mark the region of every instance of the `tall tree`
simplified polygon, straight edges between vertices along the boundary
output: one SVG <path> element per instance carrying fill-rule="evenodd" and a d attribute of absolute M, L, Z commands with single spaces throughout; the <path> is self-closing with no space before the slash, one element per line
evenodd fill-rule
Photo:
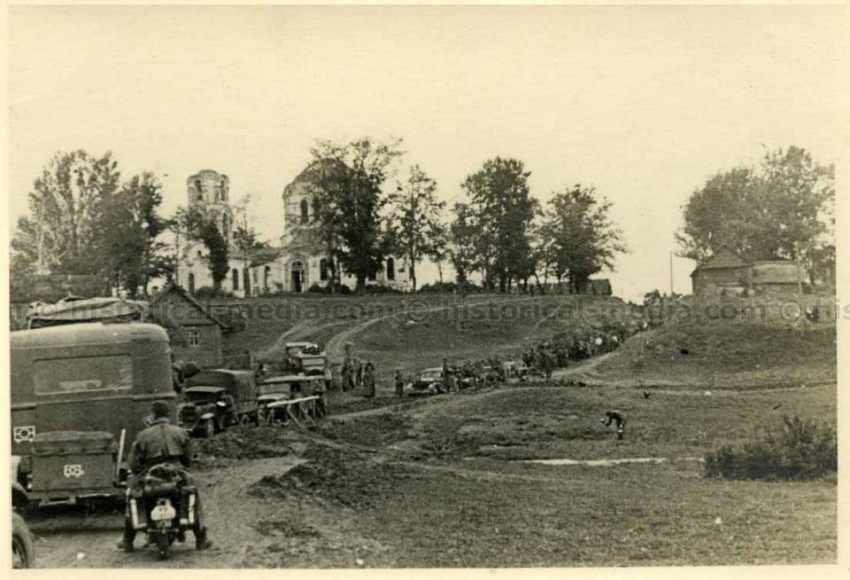
<path fill-rule="evenodd" d="M 406 184 L 398 186 L 397 190 L 389 195 L 389 202 L 391 210 L 389 230 L 391 235 L 394 248 L 405 256 L 409 265 L 413 291 L 417 290 L 416 265 L 427 255 L 439 263 L 444 257 L 445 241 L 441 213 L 446 203 L 436 199 L 437 183 L 416 165 L 411 168 Z"/>
<path fill-rule="evenodd" d="M 378 144 L 367 137 L 347 144 L 337 144 L 330 142 L 319 142 L 312 152 L 314 166 L 316 167 L 314 204 L 318 209 L 317 216 L 318 236 L 334 244 L 331 256 L 341 269 L 357 278 L 357 292 L 363 292 L 370 273 L 381 271 L 390 247 L 390 240 L 384 227 L 383 211 L 389 199 L 383 192 L 383 185 L 392 174 L 396 160 L 402 155 L 400 139 Z"/>
<path fill-rule="evenodd" d="M 505 292 L 508 288 L 511 280 L 524 274 L 527 269 L 528 258 L 531 252 L 529 226 L 534 217 L 535 204 L 530 196 L 528 181 L 529 174 L 520 160 L 497 157 L 485 162 L 482 169 L 466 178 L 462 186 L 469 196 L 479 224 L 479 245 L 487 282 L 491 285 L 494 276 L 498 281 L 500 291 Z"/>
<path fill-rule="evenodd" d="M 29 194 L 29 215 L 18 220 L 18 230 L 12 242 L 13 251 L 32 260 L 36 272 L 98 274 L 102 263 L 97 254 L 98 234 L 105 203 L 118 189 L 120 180 L 117 164 L 108 152 L 101 157 L 93 157 L 81 149 L 68 153 L 57 153 L 48 163 Z"/>
<path fill-rule="evenodd" d="M 213 282 L 213 289 L 218 292 L 221 288 L 221 282 L 226 278 L 229 268 L 229 248 L 228 243 L 219 229 L 218 225 L 201 210 L 192 207 L 179 209 L 174 220 L 174 225 L 177 235 L 185 235 L 186 239 L 202 243 L 206 248 L 208 253 L 206 260 Z"/>
<path fill-rule="evenodd" d="M 612 269 L 615 255 L 628 250 L 622 240 L 622 231 L 614 225 L 609 216 L 612 204 L 604 198 L 598 198 L 594 187 L 577 186 L 557 193 L 549 200 L 540 233 L 545 242 L 547 261 L 559 282 L 565 277 L 569 280 L 571 292 L 579 293 L 584 292 L 589 277 L 604 269 Z"/>
<path fill-rule="evenodd" d="M 160 238 L 170 224 L 158 214 L 162 201 L 161 184 L 152 173 L 147 172 L 139 176 L 135 176 L 125 183 L 119 191 L 106 200 L 102 216 L 102 223 L 99 229 L 101 253 L 104 259 L 103 266 L 114 286 L 125 289 L 133 298 L 137 295 L 140 287 L 146 295 L 149 280 L 154 277 L 172 274 L 173 263 L 165 253 L 166 245 Z"/>
<path fill-rule="evenodd" d="M 834 166 L 818 164 L 805 149 L 793 147 L 767 152 L 757 168 L 737 168 L 711 177 L 702 188 L 693 193 L 683 210 L 684 224 L 676 236 L 682 255 L 701 261 L 715 253 L 724 244 L 750 260 L 785 259 L 801 260 L 813 276 L 833 270 L 834 258 L 830 251 L 834 246 Z"/>
<path fill-rule="evenodd" d="M 481 266 L 477 245 L 479 228 L 472 209 L 467 203 L 456 203 L 454 207 L 454 218 L 449 227 L 448 236 L 448 253 L 449 259 L 456 273 L 456 284 L 463 285 L 469 283 L 469 278 L 472 273 L 480 270 Z"/>

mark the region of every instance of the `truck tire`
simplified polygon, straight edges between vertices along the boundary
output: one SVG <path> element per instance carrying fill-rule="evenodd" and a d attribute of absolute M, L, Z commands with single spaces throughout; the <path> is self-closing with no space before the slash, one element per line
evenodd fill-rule
<path fill-rule="evenodd" d="M 14 569 L 32 568 L 35 567 L 35 556 L 32 536 L 26 524 L 20 514 L 12 513 L 12 560 Z"/>

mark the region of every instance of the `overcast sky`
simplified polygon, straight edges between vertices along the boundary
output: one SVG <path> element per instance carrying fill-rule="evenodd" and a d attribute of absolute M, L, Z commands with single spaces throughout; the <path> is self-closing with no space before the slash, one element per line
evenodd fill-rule
<path fill-rule="evenodd" d="M 842 7 L 368 7 L 11 7 L 10 88 L 10 218 L 26 214 L 26 194 L 52 153 L 81 148 L 98 155 L 112 150 L 125 176 L 150 169 L 164 181 L 166 214 L 186 202 L 185 178 L 204 167 L 230 175 L 232 198 L 253 193 L 255 226 L 269 240 L 281 235 L 283 189 L 309 161 L 309 149 L 317 138 L 341 141 L 368 135 L 379 140 L 395 134 L 404 138 L 408 163 L 417 163 L 438 181 L 441 196 L 448 201 L 462 200 L 461 181 L 495 155 L 517 157 L 530 169 L 532 194 L 545 202 L 554 191 L 575 183 L 591 184 L 614 203 L 613 217 L 624 231 L 631 253 L 618 259 L 612 280 L 616 294 L 633 299 L 654 288 L 669 289 L 669 257 L 686 198 L 714 172 L 759 161 L 765 150 L 794 144 L 809 149 L 820 162 L 837 162 L 841 154 L 846 93 L 840 91 L 844 15 Z M 674 268 L 676 291 L 689 291 L 692 262 L 677 259 Z"/>

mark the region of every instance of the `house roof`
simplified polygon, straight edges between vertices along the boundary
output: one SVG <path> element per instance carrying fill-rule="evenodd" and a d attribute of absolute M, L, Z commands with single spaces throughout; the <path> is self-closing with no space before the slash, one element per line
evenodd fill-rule
<path fill-rule="evenodd" d="M 164 299 L 168 294 L 173 293 L 179 296 L 194 308 L 203 314 L 205 318 L 219 326 L 225 331 L 229 331 L 230 327 L 213 314 L 201 304 L 190 294 L 180 286 L 172 282 L 167 284 L 164 288 L 153 297 L 150 302 L 152 316 L 156 319 L 157 315 L 156 305 Z"/>
<path fill-rule="evenodd" d="M 251 253 L 250 258 L 250 266 L 253 267 L 264 265 L 275 261 L 282 253 L 282 248 L 274 247 L 260 248 Z"/>
<path fill-rule="evenodd" d="M 739 253 L 724 245 L 719 248 L 713 255 L 698 265 L 691 274 L 692 276 L 701 270 L 716 269 L 727 269 L 738 268 L 748 266 L 748 264 Z"/>

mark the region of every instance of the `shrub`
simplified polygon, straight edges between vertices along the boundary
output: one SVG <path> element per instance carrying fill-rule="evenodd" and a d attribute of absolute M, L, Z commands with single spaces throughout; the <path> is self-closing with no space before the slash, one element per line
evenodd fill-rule
<path fill-rule="evenodd" d="M 795 416 L 791 418 L 783 416 L 781 424 L 764 432 L 760 439 L 737 446 L 725 445 L 716 451 L 705 454 L 705 474 L 709 477 L 720 477 L 730 479 L 814 479 L 837 471 L 837 442 L 835 430 L 814 420 L 805 420 Z"/>
<path fill-rule="evenodd" d="M 232 298 L 234 294 L 223 291 L 222 289 L 216 290 L 212 287 L 204 286 L 195 290 L 194 295 L 195 299 L 200 301 L 207 300 L 217 299 Z"/>

